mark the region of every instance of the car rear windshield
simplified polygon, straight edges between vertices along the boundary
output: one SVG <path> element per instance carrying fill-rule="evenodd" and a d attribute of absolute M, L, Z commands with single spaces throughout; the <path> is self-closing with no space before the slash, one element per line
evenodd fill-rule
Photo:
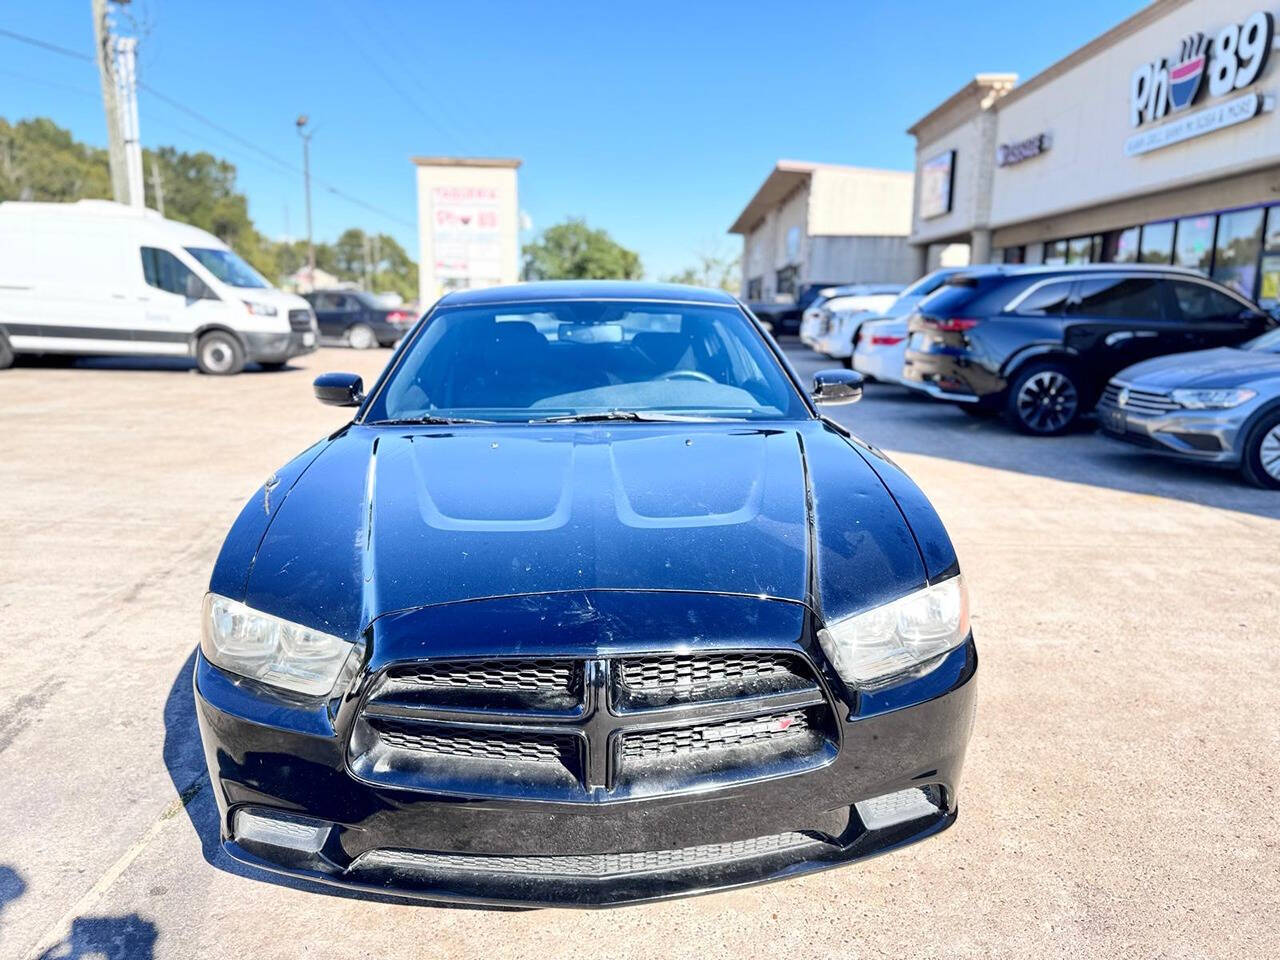
<path fill-rule="evenodd" d="M 621 412 L 752 420 L 808 417 L 808 408 L 756 328 L 737 307 L 684 303 L 569 300 L 548 302 L 446 307 L 434 311 L 370 406 L 364 421 L 400 421 L 431 417 L 521 421 Z"/>

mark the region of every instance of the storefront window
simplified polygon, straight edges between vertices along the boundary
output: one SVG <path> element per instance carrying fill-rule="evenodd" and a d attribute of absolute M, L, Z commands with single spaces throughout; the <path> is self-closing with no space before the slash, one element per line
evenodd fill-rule
<path fill-rule="evenodd" d="M 758 301 L 762 299 L 763 280 L 759 277 L 748 279 L 746 294 L 747 299 L 753 301 Z"/>
<path fill-rule="evenodd" d="M 1022 264 L 1025 260 L 1025 246 L 1016 246 L 1003 248 L 1001 262 L 1005 264 Z"/>
<path fill-rule="evenodd" d="M 1093 237 L 1082 237 L 1070 239 L 1067 243 L 1067 249 L 1066 260 L 1068 264 L 1086 264 L 1092 262 L 1092 255 Z"/>
<path fill-rule="evenodd" d="M 1044 251 L 1042 263 L 1046 265 L 1061 265 L 1067 263 L 1067 241 L 1061 240 L 1044 244 Z"/>
<path fill-rule="evenodd" d="M 1259 304 L 1273 313 L 1280 315 L 1280 206 L 1273 206 L 1268 209 L 1264 238 L 1264 250 L 1256 298 Z"/>
<path fill-rule="evenodd" d="M 1257 279 L 1259 256 L 1261 252 L 1264 210 L 1257 208 L 1220 214 L 1212 277 L 1246 297 L 1254 296 Z"/>
<path fill-rule="evenodd" d="M 1212 264 L 1215 224 L 1215 216 L 1206 215 L 1184 218 L 1178 221 L 1175 243 L 1174 261 L 1176 265 L 1199 270 L 1207 274 Z"/>
<path fill-rule="evenodd" d="M 777 295 L 782 296 L 794 296 L 796 292 L 796 277 L 799 269 L 793 265 L 784 268 L 776 272 L 776 283 L 775 287 Z"/>
<path fill-rule="evenodd" d="M 1102 236 L 1098 258 L 1099 262 L 1110 263 L 1134 263 L 1138 260 L 1139 228 L 1134 227 L 1123 230 L 1110 231 Z"/>
<path fill-rule="evenodd" d="M 1173 250 L 1174 222 L 1163 222 L 1145 225 L 1141 231 L 1139 262 L 1148 263 L 1167 264 L 1171 262 Z"/>

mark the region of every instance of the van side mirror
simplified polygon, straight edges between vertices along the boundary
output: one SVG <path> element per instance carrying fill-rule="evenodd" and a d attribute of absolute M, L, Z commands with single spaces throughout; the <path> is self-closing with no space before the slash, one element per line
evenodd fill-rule
<path fill-rule="evenodd" d="M 316 398 L 324 404 L 347 407 L 358 406 L 364 401 L 363 381 L 359 375 L 340 372 L 324 373 L 316 378 L 313 385 Z"/>
<path fill-rule="evenodd" d="M 862 374 L 851 370 L 839 369 L 820 370 L 814 374 L 811 397 L 816 404 L 829 405 L 836 405 L 854 403 L 862 398 L 865 379 Z"/>

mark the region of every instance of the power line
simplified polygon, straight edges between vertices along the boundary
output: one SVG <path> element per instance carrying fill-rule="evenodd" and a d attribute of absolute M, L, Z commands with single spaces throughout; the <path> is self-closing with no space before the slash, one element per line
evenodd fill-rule
<path fill-rule="evenodd" d="M 287 172 L 301 176 L 301 170 L 293 164 L 275 155 L 181 102 L 164 94 L 147 84 L 139 82 L 138 86 L 152 96 L 238 143 L 248 149 L 283 168 Z M 318 180 L 314 182 L 328 193 L 346 202 L 411 229 L 417 229 L 417 224 L 393 213 L 354 196 L 328 183 Z M 0 35 L 64 56 L 92 63 L 94 58 L 86 54 L 0 27 Z"/>

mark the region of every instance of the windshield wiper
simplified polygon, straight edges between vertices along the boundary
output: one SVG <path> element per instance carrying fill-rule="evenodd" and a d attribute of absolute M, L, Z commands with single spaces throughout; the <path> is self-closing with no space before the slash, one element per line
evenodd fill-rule
<path fill-rule="evenodd" d="M 563 415 L 528 420 L 532 423 L 567 423 L 613 421 L 650 422 L 711 422 L 733 418 L 673 414 L 653 411 L 609 410 L 609 411 Z"/>
<path fill-rule="evenodd" d="M 370 425 L 443 425 L 466 424 L 494 424 L 498 421 L 480 419 L 451 417 L 444 417 L 432 415 L 428 415 L 420 417 L 400 418 L 371 421 Z"/>

